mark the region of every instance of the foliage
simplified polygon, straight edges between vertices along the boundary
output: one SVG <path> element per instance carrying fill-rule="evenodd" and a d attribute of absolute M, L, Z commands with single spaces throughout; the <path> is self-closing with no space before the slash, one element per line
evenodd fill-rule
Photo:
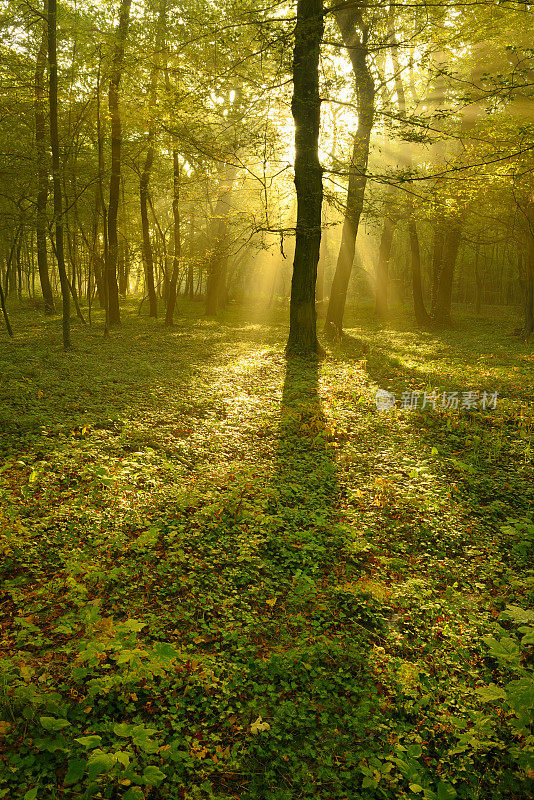
<path fill-rule="evenodd" d="M 299 797 L 452 800 L 524 800 L 532 791 L 532 643 L 534 595 L 532 564 L 532 412 L 521 393 L 532 382 L 532 354 L 527 345 L 494 330 L 492 321 L 465 321 L 455 333 L 413 333 L 401 318 L 387 330 L 365 324 L 320 366 L 286 362 L 279 355 L 285 332 L 278 319 L 228 312 L 221 324 L 197 319 L 194 305 L 181 304 L 181 324 L 169 332 L 131 312 L 122 329 L 103 342 L 93 327 L 76 331 L 81 349 L 62 355 L 53 321 L 27 325 L 32 311 L 15 314 L 15 323 L 28 333 L 0 352 L 0 368 L 8 378 L 2 414 L 4 464 L 0 476 L 2 569 L 1 796 L 7 798 L 189 798 L 285 800 Z M 377 413 L 374 398 L 377 386 L 398 392 L 414 388 L 499 390 L 496 411 L 404 411 Z"/>

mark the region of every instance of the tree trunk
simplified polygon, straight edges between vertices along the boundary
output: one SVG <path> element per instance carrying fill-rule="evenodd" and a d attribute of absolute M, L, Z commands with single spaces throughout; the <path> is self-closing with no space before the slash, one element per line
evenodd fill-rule
<path fill-rule="evenodd" d="M 528 236 L 528 248 L 525 261 L 526 275 L 526 293 L 525 316 L 525 336 L 530 336 L 534 331 L 534 204 L 528 208 L 527 219 L 529 227 Z"/>
<path fill-rule="evenodd" d="M 70 289 L 65 265 L 63 235 L 63 216 L 60 165 L 58 119 L 58 89 L 56 33 L 57 15 L 57 0 L 48 0 L 48 47 L 49 81 L 50 131 L 50 140 L 52 155 L 52 165 L 55 225 L 56 235 L 55 248 L 61 287 L 63 320 L 62 325 L 64 350 L 70 349 L 71 345 L 70 334 Z"/>
<path fill-rule="evenodd" d="M 367 49 L 364 43 L 367 37 L 367 31 L 363 27 L 361 40 L 355 28 L 357 22 L 361 25 L 360 12 L 354 8 L 337 10 L 335 16 L 351 61 L 356 82 L 357 98 L 358 126 L 354 137 L 352 157 L 349 169 L 349 181 L 346 208 L 339 253 L 331 289 L 325 324 L 325 334 L 338 337 L 342 334 L 344 312 L 348 287 L 354 259 L 356 241 L 360 217 L 362 212 L 366 185 L 370 137 L 373 123 L 375 90 L 374 83 L 367 61 Z"/>
<path fill-rule="evenodd" d="M 288 355 L 322 353 L 316 331 L 315 289 L 321 237 L 322 171 L 318 151 L 320 120 L 319 69 L 319 56 L 324 27 L 322 0 L 298 0 L 293 59 L 293 84 L 292 112 L 295 124 L 295 181 L 297 200 L 296 240 L 291 288 L 289 337 L 286 349 Z"/>
<path fill-rule="evenodd" d="M 150 72 L 149 86 L 148 111 L 150 122 L 147 142 L 148 146 L 140 182 L 140 202 L 143 248 L 142 248 L 146 282 L 149 301 L 149 317 L 157 317 L 157 300 L 154 277 L 154 262 L 149 228 L 148 211 L 148 197 L 149 185 L 154 159 L 154 146 L 156 130 L 153 118 L 156 105 L 157 78 L 159 70 L 159 61 L 161 53 L 161 45 L 166 13 L 166 0 L 161 0 L 157 24 L 153 62 Z"/>
<path fill-rule="evenodd" d="M 1 282 L 1 275 L 0 278 L 0 307 L 1 307 L 5 322 L 7 331 L 10 338 L 13 338 L 13 331 L 10 322 L 6 306 L 4 293 Z"/>
<path fill-rule="evenodd" d="M 206 315 L 215 316 L 219 309 L 222 296 L 222 288 L 226 273 L 226 263 L 228 243 L 228 221 L 231 210 L 231 196 L 237 171 L 236 164 L 226 164 L 220 186 L 214 214 L 210 224 L 211 229 L 209 238 L 212 251 L 209 266 L 206 293 Z"/>
<path fill-rule="evenodd" d="M 379 318 L 383 318 L 387 315 L 388 303 L 389 263 L 395 226 L 395 221 L 386 215 L 384 222 L 379 249 L 379 253 L 375 271 L 376 284 L 375 293 L 376 300 L 375 305 L 375 313 Z"/>
<path fill-rule="evenodd" d="M 477 316 L 481 313 L 482 301 L 482 291 L 483 287 L 482 276 L 480 273 L 479 264 L 479 247 L 477 242 L 475 248 L 475 270 L 476 292 L 476 304 L 475 308 Z"/>
<path fill-rule="evenodd" d="M 451 306 L 454 269 L 461 239 L 461 227 L 457 224 L 452 224 L 446 229 L 441 248 L 441 258 L 438 264 L 439 269 L 435 277 L 435 292 L 433 300 L 432 315 L 433 321 L 439 325 L 451 325 Z"/>
<path fill-rule="evenodd" d="M 411 253 L 412 273 L 412 287 L 414 307 L 414 312 L 418 326 L 426 326 L 430 323 L 430 318 L 426 310 L 423 297 L 422 284 L 420 250 L 419 241 L 416 224 L 414 220 L 409 220 L 408 227 Z"/>
<path fill-rule="evenodd" d="M 44 305 L 44 313 L 50 315 L 55 313 L 54 299 L 50 282 L 48 267 L 46 232 L 47 227 L 46 210 L 48 191 L 48 173 L 46 161 L 46 138 L 44 96 L 44 77 L 47 55 L 47 21 L 43 26 L 39 50 L 37 54 L 34 82 L 36 161 L 38 188 L 36 200 L 36 239 L 38 268 Z M 46 19 L 48 14 L 48 0 L 44 1 L 44 12 Z"/>
<path fill-rule="evenodd" d="M 121 0 L 118 24 L 115 39 L 115 46 L 112 65 L 108 100 L 111 123 L 111 172 L 109 192 L 108 217 L 108 256 L 106 260 L 105 288 L 106 294 L 106 330 L 109 325 L 120 324 L 120 313 L 117 277 L 118 243 L 118 233 L 117 229 L 120 188 L 122 131 L 119 104 L 119 90 L 124 58 L 124 52 L 129 23 L 131 0 Z"/>
<path fill-rule="evenodd" d="M 169 326 L 173 326 L 173 318 L 176 301 L 177 291 L 177 281 L 179 272 L 181 251 L 180 228 L 180 168 L 177 149 L 173 146 L 173 201 L 172 205 L 174 229 L 174 243 L 173 266 L 169 287 L 166 311 L 165 324 Z"/>

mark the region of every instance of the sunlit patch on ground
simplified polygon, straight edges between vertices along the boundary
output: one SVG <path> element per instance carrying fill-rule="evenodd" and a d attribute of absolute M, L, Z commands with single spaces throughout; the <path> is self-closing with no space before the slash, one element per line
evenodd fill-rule
<path fill-rule="evenodd" d="M 50 325 L 45 322 L 0 352 L 0 365 L 7 384 L 2 410 L 4 464 L 0 474 L 0 540 L 3 551 L 1 745 L 8 770 L 0 775 L 0 792 L 16 798 L 22 772 L 47 797 L 142 797 L 161 797 L 326 798 L 525 799 L 531 790 L 527 725 L 517 708 L 517 691 L 528 708 L 531 664 L 527 630 L 534 628 L 533 523 L 532 407 L 524 401 L 533 376 L 528 347 L 480 322 L 440 336 L 395 329 L 350 328 L 353 339 L 335 348 L 321 364 L 286 363 L 282 353 L 286 330 L 278 319 L 249 320 L 235 310 L 219 324 L 196 319 L 194 306 L 185 307 L 187 318 L 171 332 L 144 319 L 130 319 L 106 341 L 96 329 L 77 331 L 78 351 L 65 355 L 50 345 Z M 397 392 L 419 387 L 498 388 L 502 400 L 492 412 L 377 410 L 374 398 L 378 387 Z"/>

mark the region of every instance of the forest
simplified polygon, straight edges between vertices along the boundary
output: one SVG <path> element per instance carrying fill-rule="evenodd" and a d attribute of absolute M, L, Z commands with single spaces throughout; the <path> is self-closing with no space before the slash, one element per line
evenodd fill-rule
<path fill-rule="evenodd" d="M 0 800 L 530 800 L 534 788 L 534 3 L 519 0 L 0 0 Z"/>

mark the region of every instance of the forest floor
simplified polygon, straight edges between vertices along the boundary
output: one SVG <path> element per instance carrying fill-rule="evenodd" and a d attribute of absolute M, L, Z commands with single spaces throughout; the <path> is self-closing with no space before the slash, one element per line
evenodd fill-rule
<path fill-rule="evenodd" d="M 402 316 L 379 328 L 365 311 L 355 311 L 347 339 L 316 366 L 284 361 L 285 313 L 272 318 L 230 310 L 217 323 L 198 316 L 200 307 L 182 303 L 174 330 L 126 311 L 122 327 L 103 340 L 101 325 L 73 329 L 74 352 L 61 353 L 58 320 L 40 320 L 30 308 L 12 314 L 16 340 L 0 342 L 0 532 L 2 591 L 0 598 L 0 798 L 35 800 L 78 798 L 264 800 L 323 799 L 528 800 L 534 791 L 532 645 L 534 641 L 534 468 L 533 347 L 512 337 L 510 320 L 463 318 L 453 331 L 416 333 Z M 396 393 L 419 390 L 499 392 L 496 409 L 403 409 L 376 411 L 377 387 Z"/>

